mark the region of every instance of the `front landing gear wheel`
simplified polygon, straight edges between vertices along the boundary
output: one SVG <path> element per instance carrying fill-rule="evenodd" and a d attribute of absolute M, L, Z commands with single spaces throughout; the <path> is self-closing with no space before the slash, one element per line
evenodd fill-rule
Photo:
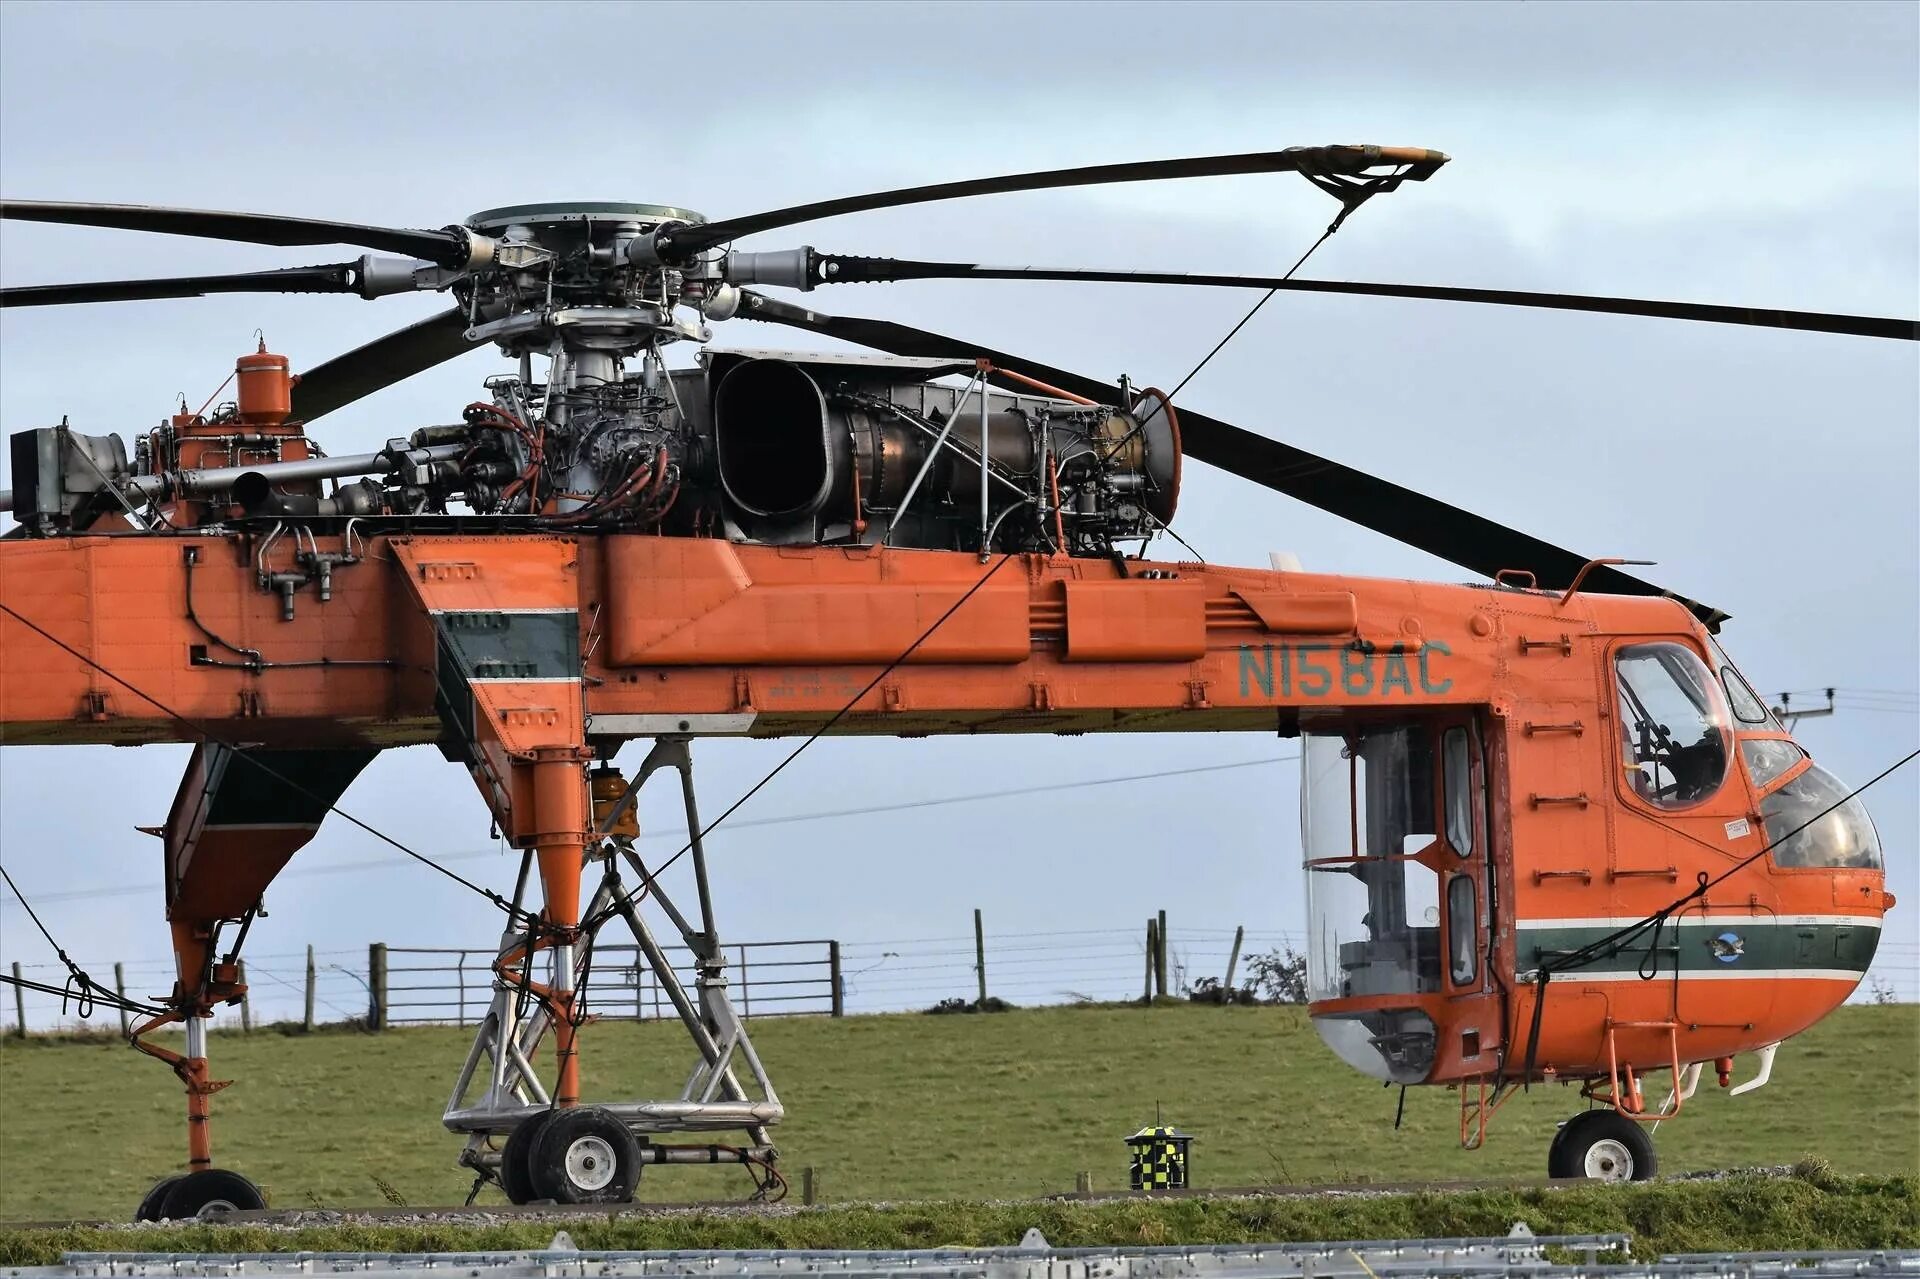
<path fill-rule="evenodd" d="M 157 1181 L 144 1196 L 138 1207 L 134 1218 L 135 1222 L 154 1222 L 162 1219 L 166 1196 L 173 1187 L 184 1178 L 185 1174 L 172 1174 Z"/>
<path fill-rule="evenodd" d="M 549 1197 L 544 1191 L 537 1190 L 531 1176 L 531 1161 L 539 1136 L 555 1112 L 548 1110 L 531 1115 L 511 1131 L 503 1147 L 498 1171 L 501 1186 L 510 1202 L 518 1205 L 530 1203 L 538 1198 Z"/>
<path fill-rule="evenodd" d="M 1657 1158 L 1652 1141 L 1643 1125 L 1610 1109 L 1586 1111 L 1572 1118 L 1561 1127 L 1549 1150 L 1549 1176 L 1558 1179 L 1582 1178 L 1601 1181 L 1639 1181 L 1651 1179 L 1657 1173 Z"/>
<path fill-rule="evenodd" d="M 186 1174 L 169 1186 L 161 1207 L 161 1216 L 173 1220 L 185 1220 L 226 1211 L 258 1210 L 266 1207 L 265 1197 L 256 1185 L 240 1174 L 226 1170 L 208 1169 Z"/>
<path fill-rule="evenodd" d="M 559 1203 L 574 1204 L 630 1202 L 640 1175 L 641 1151 L 637 1140 L 625 1124 L 600 1107 L 581 1107 L 554 1112 L 535 1142 L 528 1170 L 536 1192 Z"/>

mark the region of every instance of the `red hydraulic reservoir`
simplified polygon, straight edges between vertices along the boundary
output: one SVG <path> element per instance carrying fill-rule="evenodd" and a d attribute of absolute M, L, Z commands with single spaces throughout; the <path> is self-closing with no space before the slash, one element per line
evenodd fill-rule
<path fill-rule="evenodd" d="M 292 384 L 287 357 L 267 352 L 263 337 L 255 354 L 240 356 L 236 363 L 238 421 L 253 426 L 279 426 L 291 415 L 291 394 Z"/>

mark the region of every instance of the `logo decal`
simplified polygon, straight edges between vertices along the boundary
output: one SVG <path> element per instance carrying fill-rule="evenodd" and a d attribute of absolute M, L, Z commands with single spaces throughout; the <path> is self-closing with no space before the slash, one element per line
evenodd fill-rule
<path fill-rule="evenodd" d="M 1738 962 L 1744 956 L 1744 940 L 1739 934 L 1729 931 L 1709 939 L 1708 943 L 1712 956 L 1721 963 L 1730 964 Z"/>

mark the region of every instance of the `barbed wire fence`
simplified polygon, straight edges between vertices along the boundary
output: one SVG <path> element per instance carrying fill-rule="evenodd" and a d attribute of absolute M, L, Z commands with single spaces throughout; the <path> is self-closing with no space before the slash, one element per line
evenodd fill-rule
<path fill-rule="evenodd" d="M 849 942 L 826 939 L 729 943 L 723 952 L 731 999 L 742 1016 L 841 1015 L 921 1011 L 945 1001 L 973 1002 L 981 992 L 1022 1007 L 1136 1000 L 1158 988 L 1150 944 L 1157 919 L 1144 926 L 896 937 Z M 375 1028 L 421 1024 L 468 1025 L 484 1014 L 491 991 L 491 950 L 375 944 L 370 947 L 245 955 L 247 1006 L 218 1010 L 215 1025 L 229 1029 L 350 1025 Z M 1245 984 L 1256 956 L 1305 951 L 1302 933 L 1210 924 L 1185 927 L 1176 919 L 1166 925 L 1164 993 L 1180 998 L 1209 978 L 1222 984 Z M 599 946 L 588 991 L 589 1013 L 606 1020 L 648 1021 L 676 1016 L 658 983 L 632 946 Z M 121 1030 L 116 1011 L 98 1010 L 83 1020 L 74 1001 L 15 987 L 3 1013 L 7 1033 Z M 1883 936 L 1873 966 L 1851 1003 L 1920 1002 L 1920 940 Z M 111 971 L 119 987 L 135 998 L 164 997 L 175 974 L 170 960 L 106 961 L 82 964 L 97 975 Z M 9 965 L 24 976 L 58 983 L 65 967 L 50 962 Z M 681 947 L 667 951 L 684 984 L 694 980 L 691 955 Z"/>

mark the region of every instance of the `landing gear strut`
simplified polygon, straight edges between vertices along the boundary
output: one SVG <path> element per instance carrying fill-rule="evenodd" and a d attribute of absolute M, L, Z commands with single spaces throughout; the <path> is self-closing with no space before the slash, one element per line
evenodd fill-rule
<path fill-rule="evenodd" d="M 459 1160 L 519 1204 L 547 1199 L 565 1203 L 628 1202 L 646 1165 L 740 1163 L 753 1173 L 763 1195 L 780 1184 L 768 1131 L 785 1113 L 747 1032 L 731 1005 L 713 912 L 687 738 L 671 736 L 658 739 L 630 786 L 607 768 L 591 774 L 594 835 L 584 859 L 602 866 L 601 882 L 566 943 L 510 927 L 499 943 L 492 1000 L 452 1092 L 442 1123 L 469 1138 Z M 678 1098 L 583 1105 L 562 1090 L 578 1087 L 572 1034 L 583 1020 L 597 931 L 617 916 L 631 930 L 637 950 L 689 1033 L 699 1058 Z M 631 813 L 640 786 L 663 767 L 679 774 L 698 902 L 698 926 L 684 914 L 641 860 L 632 843 L 639 830 Z M 695 979 L 690 993 L 638 908 L 644 900 L 658 906 L 691 954 Z M 550 1095 L 531 1064 L 547 1031 L 554 1030 L 561 1081 Z M 656 1136 L 742 1130 L 748 1140 L 739 1144 L 662 1143 Z M 524 862 L 513 902 L 517 912 L 527 887 L 528 867 Z M 535 960 L 545 956 L 547 980 L 534 980 Z M 637 892 L 621 881 L 623 867 L 635 876 Z"/>
<path fill-rule="evenodd" d="M 199 1011 L 194 1001 L 176 989 L 176 1000 L 188 1008 L 169 1012 L 148 1021 L 132 1034 L 133 1047 L 170 1065 L 185 1086 L 188 1116 L 189 1172 L 164 1177 L 145 1194 L 136 1212 L 135 1221 L 178 1220 L 194 1218 L 209 1210 L 241 1211 L 265 1208 L 266 1199 L 259 1187 L 242 1175 L 212 1166 L 210 1134 L 210 1098 L 230 1082 L 210 1079 L 206 1051 L 206 1013 Z M 142 1036 L 175 1021 L 184 1022 L 186 1053 L 181 1054 L 145 1041 Z M 226 965 L 212 966 L 212 980 L 200 983 L 200 1003 L 237 988 Z"/>

